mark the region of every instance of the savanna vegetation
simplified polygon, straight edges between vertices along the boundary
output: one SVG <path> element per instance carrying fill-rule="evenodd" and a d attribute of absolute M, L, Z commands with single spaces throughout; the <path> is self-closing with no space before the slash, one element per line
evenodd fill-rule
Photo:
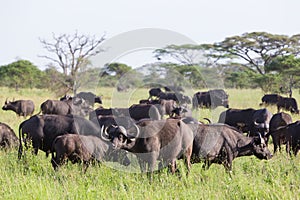
<path fill-rule="evenodd" d="M 46 158 L 44 152 L 39 152 L 38 156 L 33 156 L 28 150 L 24 159 L 17 160 L 17 149 L 0 151 L 0 178 L 1 188 L 0 193 L 1 199 L 120 199 L 298 199 L 300 191 L 300 157 L 289 158 L 285 152 L 278 153 L 270 160 L 259 160 L 253 156 L 237 158 L 233 163 L 233 172 L 231 178 L 225 171 L 222 165 L 212 165 L 210 169 L 206 171 L 202 170 L 202 163 L 194 164 L 188 177 L 183 172 L 181 177 L 169 174 L 167 168 L 161 174 L 155 174 L 151 185 L 145 174 L 135 173 L 139 169 L 136 164 L 132 163 L 131 168 L 121 167 L 117 164 L 105 163 L 88 168 L 87 172 L 83 173 L 81 165 L 73 165 L 69 163 L 56 172 L 52 168 L 50 158 Z M 96 88 L 96 93 L 104 96 L 103 102 L 105 107 L 113 105 L 130 105 L 148 96 L 147 89 L 141 88 L 124 93 L 117 92 L 115 88 Z M 13 89 L 1 87 L 0 103 L 2 106 L 7 96 L 17 99 L 32 99 L 37 106 L 36 112 L 38 112 L 40 103 L 49 98 L 55 98 L 56 94 L 46 89 L 21 89 L 17 92 Z M 263 93 L 260 89 L 228 89 L 230 103 L 231 107 L 241 108 L 252 107 L 257 108 Z M 9 124 L 17 134 L 18 126 L 25 118 L 17 117 L 13 112 L 0 110 L 0 121 Z M 214 110 L 204 109 L 193 113 L 199 120 L 207 116 L 216 123 L 219 113 L 225 109 L 220 107 Z M 183 163 L 179 162 L 181 172 L 186 171 Z M 298 115 L 293 115 L 293 121 L 300 119 Z M 277 109 L 271 106 L 269 109 L 274 113 Z M 299 99 L 299 94 L 294 95 Z M 269 147 L 272 151 L 272 143 Z"/>
<path fill-rule="evenodd" d="M 148 88 L 154 86 L 176 85 L 188 88 L 187 94 L 191 95 L 197 91 L 212 88 L 225 87 L 229 95 L 229 103 L 231 108 L 257 108 L 264 93 L 271 92 L 286 93 L 299 88 L 299 72 L 300 62 L 299 57 L 300 35 L 291 36 L 272 34 L 264 32 L 254 32 L 226 38 L 222 41 L 211 44 L 187 45 L 170 45 L 153 52 L 158 62 L 148 64 L 137 69 L 122 63 L 108 63 L 104 66 L 91 67 L 89 58 L 104 51 L 97 48 L 106 38 L 82 35 L 76 33 L 72 35 L 53 35 L 53 39 L 41 39 L 41 44 L 49 54 L 41 56 L 50 61 L 49 65 L 44 70 L 27 60 L 18 60 L 12 63 L 0 67 L 0 104 L 3 105 L 6 98 L 13 99 L 30 99 L 34 101 L 38 114 L 40 104 L 47 99 L 55 99 L 65 94 L 92 89 L 95 94 L 103 96 L 104 107 L 125 107 L 148 97 Z M 270 160 L 259 160 L 254 157 L 242 157 L 233 161 L 233 173 L 231 177 L 226 173 L 222 165 L 214 165 L 207 171 L 202 170 L 202 163 L 194 164 L 188 177 L 182 173 L 182 178 L 169 174 L 167 168 L 161 174 L 155 174 L 151 185 L 146 175 L 140 173 L 136 163 L 132 163 L 129 168 L 121 167 L 116 164 L 106 163 L 90 167 L 84 174 L 81 166 L 68 164 L 56 172 L 52 169 L 50 158 L 46 158 L 44 152 L 39 152 L 38 156 L 34 156 L 28 151 L 25 158 L 17 160 L 17 149 L 0 151 L 0 199 L 166 199 L 299 199 L 300 189 L 300 156 L 291 158 L 284 152 L 279 152 Z M 25 119 L 17 116 L 14 112 L 0 110 L 0 121 L 9 125 L 17 134 L 19 124 Z M 193 116 L 200 120 L 206 117 L 216 122 L 220 113 L 224 108 L 219 107 L 213 110 L 205 109 L 193 112 Z M 117 91 L 116 86 L 121 86 L 129 91 L 125 93 Z M 293 92 L 293 96 L 299 101 L 300 97 L 298 92 Z M 276 113 L 276 107 L 270 107 L 271 112 Z M 293 115 L 293 120 L 299 120 L 299 115 Z M 180 172 L 185 171 L 180 160 Z M 270 143 L 271 152 L 273 147 Z"/>

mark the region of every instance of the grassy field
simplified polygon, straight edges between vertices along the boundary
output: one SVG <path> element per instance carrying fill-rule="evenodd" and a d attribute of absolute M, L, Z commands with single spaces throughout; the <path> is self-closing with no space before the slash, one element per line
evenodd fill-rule
<path fill-rule="evenodd" d="M 222 165 L 214 165 L 207 171 L 201 170 L 202 164 L 194 164 L 188 177 L 179 178 L 170 174 L 165 170 L 160 174 L 155 174 L 151 185 L 145 174 L 132 173 L 122 170 L 117 170 L 110 165 L 104 164 L 88 168 L 87 173 L 83 173 L 81 166 L 69 164 L 63 167 L 57 172 L 53 171 L 50 161 L 50 157 L 46 158 L 44 152 L 39 152 L 38 156 L 33 156 L 28 152 L 25 159 L 17 161 L 17 150 L 0 150 L 0 199 L 126 199 L 299 199 L 300 189 L 300 157 L 290 158 L 284 152 L 278 153 L 269 161 L 259 160 L 252 156 L 237 158 L 233 163 L 233 171 L 232 178 L 226 173 Z M 147 98 L 148 94 L 146 89 L 131 90 L 128 95 L 116 92 L 110 88 L 100 88 L 95 93 L 103 95 L 104 107 L 110 107 L 127 106 L 138 102 L 139 99 Z M 39 110 L 39 105 L 47 99 L 57 98 L 55 94 L 45 90 L 27 89 L 16 92 L 7 88 L 1 88 L 0 102 L 2 106 L 7 97 L 18 99 L 32 99 L 36 105 L 36 114 Z M 245 108 L 250 107 L 257 108 L 263 93 L 259 90 L 227 90 L 229 94 L 230 107 L 239 108 Z M 6 123 L 14 129 L 17 134 L 18 125 L 25 119 L 17 116 L 13 112 L 0 110 L 0 121 Z M 212 111 L 206 109 L 192 113 L 200 120 L 204 117 L 208 117 L 215 123 L 218 119 L 219 114 L 225 108 L 218 108 Z M 269 107 L 271 112 L 276 112 L 275 107 Z M 180 162 L 180 170 L 184 171 L 183 163 Z M 294 115 L 293 120 L 299 120 L 299 116 Z M 300 100 L 299 94 L 295 94 L 295 99 Z M 269 145 L 272 151 L 273 146 Z"/>

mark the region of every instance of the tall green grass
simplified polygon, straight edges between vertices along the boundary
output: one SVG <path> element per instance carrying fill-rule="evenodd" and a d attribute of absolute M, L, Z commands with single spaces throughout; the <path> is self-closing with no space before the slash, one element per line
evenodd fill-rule
<path fill-rule="evenodd" d="M 17 156 L 17 150 L 13 149 L 8 151 L 0 150 L 0 199 L 126 199 L 299 199 L 300 189 L 300 157 L 289 158 L 284 151 L 275 155 L 271 160 L 259 160 L 253 156 L 237 158 L 233 163 L 233 172 L 231 178 L 225 171 L 222 165 L 212 165 L 209 170 L 203 171 L 201 163 L 193 165 L 189 176 L 180 177 L 169 174 L 167 168 L 161 174 L 155 174 L 151 184 L 145 174 L 133 173 L 117 170 L 104 163 L 99 166 L 90 166 L 84 175 L 82 166 L 68 163 L 56 172 L 52 169 L 50 158 L 46 158 L 44 152 L 39 151 L 38 155 L 34 156 L 28 151 L 25 158 L 18 161 Z M 131 105 L 140 99 L 148 97 L 147 89 L 141 89 L 130 91 L 131 95 L 127 96 L 123 93 L 114 93 L 112 88 L 99 88 L 95 93 L 102 94 L 105 107 L 124 105 Z M 29 89 L 16 92 L 7 88 L 1 88 L 0 102 L 2 106 L 7 97 L 18 99 L 32 99 L 36 105 L 36 114 L 39 110 L 39 105 L 47 99 L 56 98 L 54 94 L 45 90 Z M 230 103 L 230 107 L 241 108 L 253 107 L 257 108 L 263 93 L 258 90 L 228 90 Z M 0 110 L 0 121 L 8 124 L 17 132 L 18 126 L 25 118 L 17 117 L 13 112 Z M 208 117 L 216 122 L 219 114 L 225 108 L 219 108 L 215 110 L 203 109 L 193 114 L 199 118 Z M 184 171 L 183 163 L 179 161 L 180 170 Z M 299 116 L 293 114 L 293 120 L 298 120 Z M 272 112 L 276 112 L 276 107 L 269 107 Z M 297 94 L 296 99 L 300 99 Z M 270 149 L 274 148 L 270 145 Z"/>

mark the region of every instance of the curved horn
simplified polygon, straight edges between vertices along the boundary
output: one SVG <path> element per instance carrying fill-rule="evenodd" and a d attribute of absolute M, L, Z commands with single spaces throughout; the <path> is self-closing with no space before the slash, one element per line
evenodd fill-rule
<path fill-rule="evenodd" d="M 257 123 L 255 119 L 254 123 L 255 127 L 260 128 L 265 128 L 264 123 Z"/>
<path fill-rule="evenodd" d="M 102 139 L 106 141 L 111 141 L 107 138 L 109 138 L 109 136 L 107 132 L 107 126 L 104 131 L 104 126 L 102 126 L 101 129 L 100 135 Z M 103 135 L 104 132 L 105 135 Z"/>
<path fill-rule="evenodd" d="M 129 135 L 127 136 L 131 138 L 130 139 L 131 141 L 135 141 L 136 139 L 136 137 L 137 139 L 140 133 L 140 131 L 137 125 L 134 123 L 133 126 L 135 127 L 136 131 L 136 135 L 134 136 Z"/>
<path fill-rule="evenodd" d="M 211 124 L 211 120 L 207 118 L 203 118 L 203 119 L 208 121 L 208 124 Z"/>
<path fill-rule="evenodd" d="M 6 104 L 7 104 L 8 98 L 6 98 L 5 103 Z"/>
<path fill-rule="evenodd" d="M 119 128 L 121 133 L 125 135 L 127 137 L 128 137 L 126 129 L 122 126 L 117 127 Z"/>

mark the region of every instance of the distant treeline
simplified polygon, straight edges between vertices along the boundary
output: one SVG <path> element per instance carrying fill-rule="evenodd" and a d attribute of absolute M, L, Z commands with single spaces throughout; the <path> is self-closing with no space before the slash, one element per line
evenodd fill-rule
<path fill-rule="evenodd" d="M 127 88 L 145 86 L 144 82 L 151 82 L 148 87 L 165 85 L 190 86 L 194 88 L 221 87 L 222 85 L 228 88 L 262 88 L 264 91 L 281 93 L 289 90 L 290 79 L 292 78 L 294 82 L 293 88 L 299 88 L 297 72 L 292 76 L 285 76 L 281 74 L 276 74 L 260 75 L 247 70 L 242 71 L 238 70 L 227 70 L 222 73 L 219 72 L 217 68 L 207 68 L 195 65 L 182 65 L 171 63 L 154 63 L 143 66 L 152 70 L 145 75 L 141 71 L 143 67 L 135 69 L 124 64 L 118 63 L 112 63 L 100 69 L 91 69 L 84 72 L 84 74 L 78 78 L 90 80 L 92 76 L 94 81 L 98 81 L 99 86 L 115 87 L 118 85 Z M 17 89 L 24 88 L 46 88 L 55 90 L 59 88 L 62 81 L 67 80 L 62 73 L 52 67 L 45 70 L 41 70 L 29 61 L 25 60 L 20 60 L 0 67 L 0 86 L 3 86 Z M 122 80 L 123 76 L 127 77 Z"/>
<path fill-rule="evenodd" d="M 261 88 L 265 93 L 269 92 L 284 93 L 300 87 L 300 34 L 291 36 L 271 34 L 264 32 L 252 32 L 226 38 L 222 41 L 211 44 L 200 44 L 170 45 L 160 49 L 156 49 L 153 53 L 158 62 L 151 63 L 137 68 L 121 63 L 109 63 L 97 69 L 88 67 L 90 62 L 87 58 L 83 59 L 81 55 L 78 56 L 76 64 L 68 66 L 68 63 L 60 63 L 60 67 L 64 69 L 64 73 L 58 71 L 59 66 L 54 67 L 49 67 L 43 71 L 29 61 L 25 60 L 20 60 L 4 66 L 0 66 L 0 86 L 12 87 L 17 89 L 22 88 L 46 88 L 57 90 L 62 94 L 71 91 L 76 92 L 79 87 L 84 87 L 87 82 L 93 81 L 95 85 L 115 87 L 122 89 L 127 89 L 131 87 L 161 86 L 165 85 L 184 86 L 190 86 L 194 88 L 216 88 L 220 87 L 233 88 Z M 58 57 L 62 55 L 60 51 Z M 104 40 L 102 38 L 99 43 Z"/>

